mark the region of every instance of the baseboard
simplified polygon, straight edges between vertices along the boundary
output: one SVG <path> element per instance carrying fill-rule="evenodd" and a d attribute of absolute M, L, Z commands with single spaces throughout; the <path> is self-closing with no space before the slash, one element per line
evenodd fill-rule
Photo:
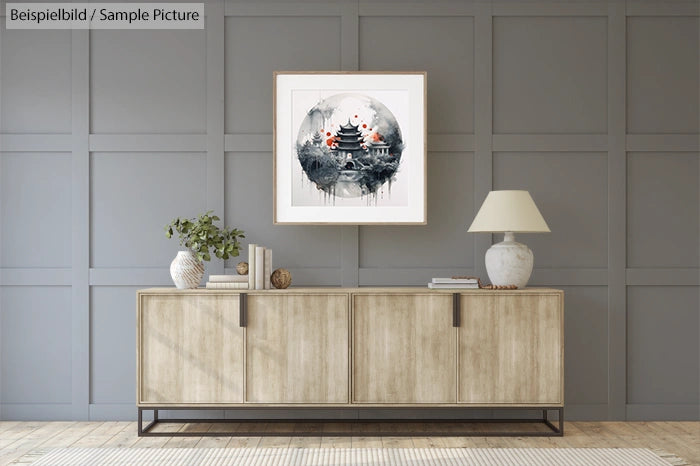
<path fill-rule="evenodd" d="M 626 404 L 626 417 L 628 421 L 700 421 L 700 404 Z"/>
<path fill-rule="evenodd" d="M 73 407 L 71 403 L 2 403 L 0 406 L 0 420 L 7 421 L 69 421 L 74 419 Z"/>

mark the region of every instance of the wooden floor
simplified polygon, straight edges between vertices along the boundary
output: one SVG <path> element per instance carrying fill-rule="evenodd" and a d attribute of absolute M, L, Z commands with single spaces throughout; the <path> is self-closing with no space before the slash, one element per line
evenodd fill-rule
<path fill-rule="evenodd" d="M 272 423 L 202 424 L 164 425 L 164 428 L 177 429 L 195 432 L 222 432 L 222 437 L 137 437 L 135 422 L 21 422 L 5 421 L 0 423 L 0 465 L 8 464 L 19 460 L 32 450 L 62 447 L 113 447 L 126 448 L 193 447 L 197 448 L 216 447 L 222 448 L 243 447 L 328 447 L 404 448 L 409 447 L 476 447 L 489 448 L 512 447 L 550 448 L 585 447 L 612 448 L 648 448 L 662 450 L 684 459 L 687 463 L 700 466 L 700 422 L 566 422 L 564 438 L 480 437 L 405 437 L 371 437 L 371 430 L 363 431 L 352 437 L 323 437 L 323 431 L 337 431 L 339 426 L 327 424 L 311 424 L 305 423 L 282 425 Z M 243 429 L 291 429 L 301 432 L 318 432 L 320 436 L 276 437 L 227 437 L 224 432 Z M 507 428 L 519 428 L 517 426 L 502 425 Z"/>

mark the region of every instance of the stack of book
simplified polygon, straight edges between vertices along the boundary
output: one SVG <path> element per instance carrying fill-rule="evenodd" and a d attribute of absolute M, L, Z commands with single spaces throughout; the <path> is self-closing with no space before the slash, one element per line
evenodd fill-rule
<path fill-rule="evenodd" d="M 252 290 L 261 289 L 271 289 L 271 283 L 270 279 L 272 272 L 272 250 L 255 244 L 249 244 L 248 271 L 248 275 L 210 275 L 209 280 L 206 284 L 206 288 L 211 289 L 248 289 Z"/>
<path fill-rule="evenodd" d="M 478 289 L 479 287 L 478 278 L 433 278 L 432 282 L 428 283 L 428 288 L 433 289 Z"/>
<path fill-rule="evenodd" d="M 272 250 L 255 244 L 249 244 L 248 265 L 248 288 L 252 290 L 259 289 L 271 289 L 270 277 L 272 273 Z"/>
<path fill-rule="evenodd" d="M 248 276 L 244 275 L 210 275 L 209 280 L 206 284 L 206 288 L 211 289 L 248 289 Z"/>

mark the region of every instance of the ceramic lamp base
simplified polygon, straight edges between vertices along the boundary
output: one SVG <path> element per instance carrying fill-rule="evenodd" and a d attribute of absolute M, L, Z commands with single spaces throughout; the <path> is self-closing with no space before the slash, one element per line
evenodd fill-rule
<path fill-rule="evenodd" d="M 490 280 L 493 285 L 515 285 L 519 288 L 524 288 L 527 284 L 531 274 L 534 262 L 534 256 L 531 250 L 525 245 L 515 241 L 513 233 L 508 232 L 505 235 L 504 241 L 493 245 L 487 250 L 485 257 L 485 263 L 488 275 Z"/>

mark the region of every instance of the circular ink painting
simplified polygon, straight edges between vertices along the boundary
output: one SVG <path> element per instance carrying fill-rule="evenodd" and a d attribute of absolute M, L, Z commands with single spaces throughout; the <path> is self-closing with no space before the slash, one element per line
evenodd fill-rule
<path fill-rule="evenodd" d="M 360 93 L 341 93 L 322 99 L 308 111 L 299 128 L 296 143 L 297 156 L 306 177 L 315 184 L 317 188 L 333 196 L 352 198 L 376 194 L 380 187 L 394 179 L 400 164 L 404 145 L 399 124 L 390 110 L 377 99 Z"/>

